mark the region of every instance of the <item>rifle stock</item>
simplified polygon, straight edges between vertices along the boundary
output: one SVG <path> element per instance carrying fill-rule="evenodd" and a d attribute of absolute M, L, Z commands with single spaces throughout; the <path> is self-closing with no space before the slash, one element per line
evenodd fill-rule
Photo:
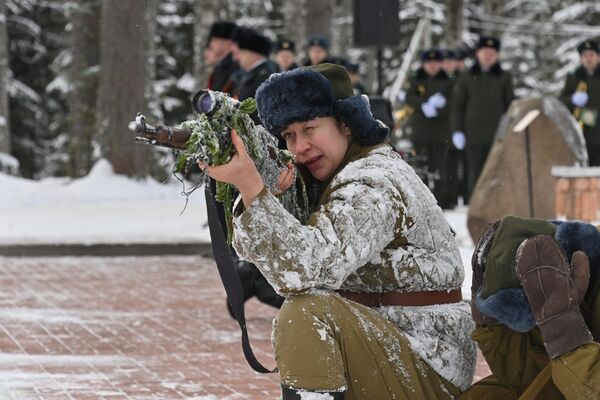
<path fill-rule="evenodd" d="M 189 139 L 192 133 L 184 129 L 178 128 L 166 127 L 159 125 L 155 127 L 146 123 L 145 118 L 142 114 L 138 113 L 136 117 L 135 126 L 135 132 L 137 135 L 134 141 L 141 143 L 177 149 L 184 149 L 186 143 Z"/>

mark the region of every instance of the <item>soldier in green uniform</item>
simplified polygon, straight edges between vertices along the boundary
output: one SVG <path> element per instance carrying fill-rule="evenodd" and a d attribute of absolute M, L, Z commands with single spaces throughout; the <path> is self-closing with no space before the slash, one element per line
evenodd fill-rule
<path fill-rule="evenodd" d="M 342 65 L 322 64 L 274 75 L 259 88 L 256 97 L 260 118 L 271 134 L 283 137 L 305 181 L 309 193 L 310 215 L 307 221 L 300 221 L 286 211 L 273 193 L 266 189 L 240 138 L 232 132 L 236 154 L 228 164 L 207 167 L 212 178 L 234 184 L 239 190 L 245 210 L 235 210 L 233 245 L 241 256 L 255 264 L 278 292 L 287 298 L 274 322 L 273 342 L 284 400 L 318 399 L 323 400 L 452 400 L 470 385 L 475 361 L 473 344 L 467 334 L 473 328 L 468 303 L 461 301 L 460 288 L 464 277 L 458 247 L 435 199 L 413 170 L 386 142 L 390 130 L 372 116 L 367 98 L 355 95 L 348 75 Z M 295 168 L 289 168 L 280 178 L 279 192 L 292 185 Z"/>
<path fill-rule="evenodd" d="M 470 196 L 485 162 L 494 140 L 495 133 L 500 120 L 514 98 L 512 75 L 507 71 L 503 71 L 498 61 L 498 52 L 500 48 L 500 43 L 498 39 L 490 37 L 480 37 L 478 44 L 476 54 L 477 61 L 471 68 L 460 75 L 453 89 L 451 126 L 452 132 L 452 142 L 457 149 L 465 149 L 467 177 L 467 194 Z"/>
<path fill-rule="evenodd" d="M 448 175 L 446 167 L 450 147 L 449 112 L 450 105 L 448 100 L 451 94 L 452 82 L 442 67 L 443 56 L 441 51 L 436 49 L 425 50 L 421 55 L 422 66 L 416 72 L 409 82 L 405 102 L 415 110 L 411 118 L 411 139 L 417 156 L 426 156 L 426 165 L 434 179 L 433 186 L 429 181 L 429 185 L 442 208 L 451 207 L 456 204 L 447 204 L 448 180 Z"/>
<path fill-rule="evenodd" d="M 577 221 L 552 221 L 508 216 L 488 225 L 484 230 L 473 254 L 472 314 L 477 326 L 472 336 L 479 346 L 492 372 L 490 376 L 478 382 L 461 396 L 460 400 L 498 399 L 509 400 L 600 399 L 600 233 L 595 226 Z"/>
<path fill-rule="evenodd" d="M 581 60 L 581 66 L 567 76 L 565 84 L 560 97 L 562 102 L 573 112 L 574 116 L 582 127 L 587 148 L 590 166 L 600 166 L 600 121 L 598 121 L 598 115 L 600 111 L 600 47 L 598 43 L 591 40 L 586 40 L 578 46 L 578 50 Z"/>

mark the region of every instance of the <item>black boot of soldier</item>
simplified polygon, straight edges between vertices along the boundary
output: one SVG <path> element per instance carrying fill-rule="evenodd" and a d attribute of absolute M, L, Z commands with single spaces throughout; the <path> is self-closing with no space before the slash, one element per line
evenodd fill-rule
<path fill-rule="evenodd" d="M 314 394 L 314 395 L 321 394 L 323 399 L 332 400 L 344 400 L 344 392 L 315 392 L 298 390 L 286 388 L 282 388 L 282 400 L 301 400 L 308 397 L 307 395 Z M 316 396 L 311 398 L 317 398 Z"/>
<path fill-rule="evenodd" d="M 255 280 L 256 297 L 262 302 L 277 308 L 281 308 L 285 298 L 277 294 L 273 287 L 269 283 L 261 273 Z"/>

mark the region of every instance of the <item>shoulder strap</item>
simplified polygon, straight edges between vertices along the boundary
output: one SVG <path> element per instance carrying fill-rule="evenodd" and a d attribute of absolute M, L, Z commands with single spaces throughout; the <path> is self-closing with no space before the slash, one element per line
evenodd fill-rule
<path fill-rule="evenodd" d="M 217 216 L 216 205 L 212 194 L 210 190 L 210 185 L 206 181 L 205 188 L 205 194 L 207 209 L 209 229 L 211 237 L 211 243 L 216 264 L 227 295 L 228 300 L 231 306 L 232 312 L 240 327 L 242 335 L 242 346 L 243 352 L 250 366 L 256 371 L 260 373 L 272 373 L 277 372 L 277 368 L 270 370 L 264 367 L 256 358 L 251 347 L 246 326 L 244 307 L 242 286 L 235 266 L 232 260 L 231 256 L 222 227 Z"/>

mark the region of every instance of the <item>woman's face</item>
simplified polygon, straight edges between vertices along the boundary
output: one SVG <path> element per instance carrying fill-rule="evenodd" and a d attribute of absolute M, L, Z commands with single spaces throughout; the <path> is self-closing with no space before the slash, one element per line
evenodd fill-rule
<path fill-rule="evenodd" d="M 344 157 L 348 147 L 350 139 L 350 130 L 341 124 L 333 117 L 323 117 L 304 122 L 298 122 L 288 125 L 282 132 L 282 136 L 286 142 L 288 150 L 295 155 L 295 161 L 306 166 L 313 177 L 320 181 L 324 181 L 331 177 L 340 165 Z"/>

